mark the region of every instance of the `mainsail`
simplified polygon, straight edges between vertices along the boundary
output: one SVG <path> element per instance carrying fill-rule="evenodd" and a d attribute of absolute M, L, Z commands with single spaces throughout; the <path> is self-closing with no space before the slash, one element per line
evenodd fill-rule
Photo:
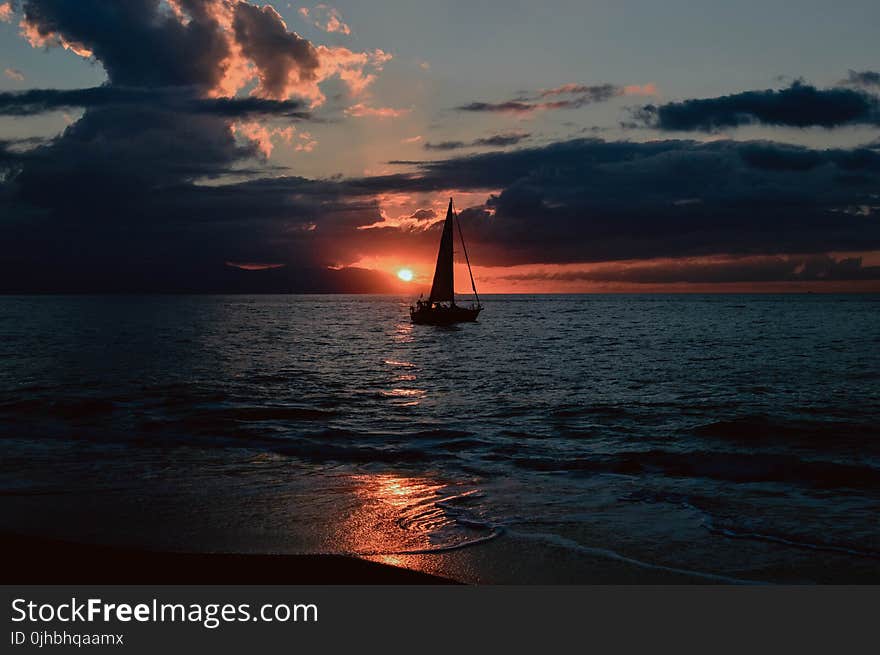
<path fill-rule="evenodd" d="M 454 235 L 453 231 L 454 215 L 451 197 L 444 225 L 429 301 L 431 303 L 437 302 L 454 301 L 453 247 Z"/>

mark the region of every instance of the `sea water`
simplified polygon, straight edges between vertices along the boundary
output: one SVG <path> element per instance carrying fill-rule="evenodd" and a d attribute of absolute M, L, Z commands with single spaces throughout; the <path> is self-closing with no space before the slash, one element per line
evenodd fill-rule
<path fill-rule="evenodd" d="M 476 582 L 879 582 L 880 571 L 880 295 L 575 295 L 486 297 L 479 322 L 450 327 L 411 325 L 407 298 L 388 296 L 0 296 L 0 529 L 93 542 L 182 551 L 345 553 Z"/>

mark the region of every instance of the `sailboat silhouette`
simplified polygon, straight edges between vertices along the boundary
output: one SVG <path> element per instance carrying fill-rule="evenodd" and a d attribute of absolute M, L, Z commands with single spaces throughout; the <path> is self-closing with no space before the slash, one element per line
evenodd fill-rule
<path fill-rule="evenodd" d="M 460 223 L 454 211 L 452 197 L 449 204 L 441 238 L 430 296 L 427 301 L 419 300 L 410 309 L 412 323 L 425 324 L 446 325 L 461 322 L 474 322 L 482 309 L 478 296 Z M 475 300 L 469 307 L 458 306 L 455 301 L 453 255 L 454 223 L 458 225 L 458 230 L 469 273 Z"/>

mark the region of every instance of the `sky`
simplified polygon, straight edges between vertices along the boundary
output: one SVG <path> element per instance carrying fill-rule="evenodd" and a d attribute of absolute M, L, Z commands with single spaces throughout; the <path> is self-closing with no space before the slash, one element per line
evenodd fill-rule
<path fill-rule="evenodd" d="M 415 294 L 429 287 L 447 199 L 454 196 L 479 290 L 483 293 L 789 291 L 880 291 L 880 52 L 875 41 L 880 5 L 869 1 L 819 2 L 687 2 L 335 2 L 330 4 L 224 0 L 0 0 L 0 292 L 386 292 Z M 464 264 L 457 261 L 456 288 L 470 290 Z"/>

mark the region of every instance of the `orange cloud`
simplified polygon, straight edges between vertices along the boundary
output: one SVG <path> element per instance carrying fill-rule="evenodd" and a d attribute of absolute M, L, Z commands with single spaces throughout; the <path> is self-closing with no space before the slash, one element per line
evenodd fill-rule
<path fill-rule="evenodd" d="M 299 141 L 294 146 L 295 151 L 311 152 L 318 143 L 309 132 L 297 132 L 295 127 L 291 126 L 282 128 L 276 127 L 269 127 L 257 121 L 239 121 L 231 125 L 232 132 L 254 143 L 260 151 L 268 160 L 271 156 L 275 146 L 273 139 L 280 139 L 289 144 L 293 144 L 294 140 Z"/>
<path fill-rule="evenodd" d="M 659 258 L 588 263 L 548 264 L 528 264 L 496 267 L 474 266 L 474 274 L 481 282 L 480 290 L 489 293 L 585 293 L 722 292 L 741 293 L 745 292 L 840 291 L 870 291 L 880 288 L 880 281 L 867 279 L 835 279 L 833 275 L 823 275 L 823 267 L 837 268 L 844 267 L 876 265 L 877 253 L 831 253 L 827 255 L 713 255 L 699 257 Z"/>
<path fill-rule="evenodd" d="M 1 4 L 0 5 L 0 22 L 11 22 L 13 14 L 13 9 L 10 2 L 6 2 Z"/>
<path fill-rule="evenodd" d="M 237 3 L 232 10 L 225 0 L 214 0 L 213 8 L 230 41 L 230 55 L 224 63 L 226 73 L 219 87 L 225 95 L 232 95 L 255 80 L 259 83 L 251 95 L 276 99 L 285 99 L 298 96 L 310 101 L 313 107 L 323 104 L 326 98 L 318 85 L 331 78 L 337 77 L 344 82 L 353 96 L 362 94 L 392 57 L 380 49 L 358 52 L 339 46 L 314 45 L 296 33 L 289 31 L 283 18 L 269 5 L 258 8 L 248 3 Z"/>
<path fill-rule="evenodd" d="M 311 9 L 304 7 L 300 8 L 298 11 L 305 19 L 318 28 L 330 33 L 339 33 L 347 35 L 351 34 L 350 27 L 342 21 L 341 13 L 336 9 L 325 4 L 320 4 Z"/>
<path fill-rule="evenodd" d="M 11 68 L 5 68 L 4 75 L 8 78 L 15 81 L 24 81 L 25 77 L 23 73 L 17 69 Z"/>
<path fill-rule="evenodd" d="M 312 137 L 311 133 L 304 131 L 299 133 L 300 143 L 296 144 L 295 149 L 296 151 L 307 152 L 312 152 L 317 144 L 317 140 Z"/>
<path fill-rule="evenodd" d="M 623 91 L 624 95 L 634 95 L 653 96 L 658 95 L 658 90 L 655 83 L 651 82 L 643 85 L 628 85 L 623 87 Z"/>
<path fill-rule="evenodd" d="M 336 47 L 318 46 L 317 51 L 320 62 L 316 77 L 321 81 L 337 75 L 348 87 L 353 96 L 360 96 L 376 78 L 376 73 L 381 72 L 385 64 L 392 59 L 391 55 L 380 49 L 366 52 L 355 52 L 343 47 Z M 368 73 L 367 68 L 375 72 Z"/>
<path fill-rule="evenodd" d="M 358 226 L 357 230 L 368 230 L 376 228 L 395 228 L 406 232 L 423 231 L 445 218 L 447 205 L 449 197 L 455 197 L 455 205 L 459 211 L 465 207 L 484 204 L 489 195 L 500 193 L 500 190 L 477 191 L 461 191 L 450 189 L 441 189 L 434 191 L 415 194 L 399 193 L 389 193 L 377 195 L 375 201 L 382 220 L 370 224 Z"/>
<path fill-rule="evenodd" d="M 41 32 L 37 26 L 22 19 L 19 25 L 20 29 L 20 33 L 28 42 L 33 48 L 44 47 L 51 47 L 55 46 L 64 48 L 84 58 L 91 58 L 94 53 L 84 45 L 80 43 L 69 41 L 64 37 L 56 32 L 50 31 Z"/>
<path fill-rule="evenodd" d="M 358 103 L 346 109 L 345 113 L 350 116 L 357 117 L 373 117 L 382 119 L 387 118 L 394 118 L 403 116 L 413 111 L 409 108 L 403 109 L 398 109 L 386 107 L 371 107 L 363 103 Z"/>

